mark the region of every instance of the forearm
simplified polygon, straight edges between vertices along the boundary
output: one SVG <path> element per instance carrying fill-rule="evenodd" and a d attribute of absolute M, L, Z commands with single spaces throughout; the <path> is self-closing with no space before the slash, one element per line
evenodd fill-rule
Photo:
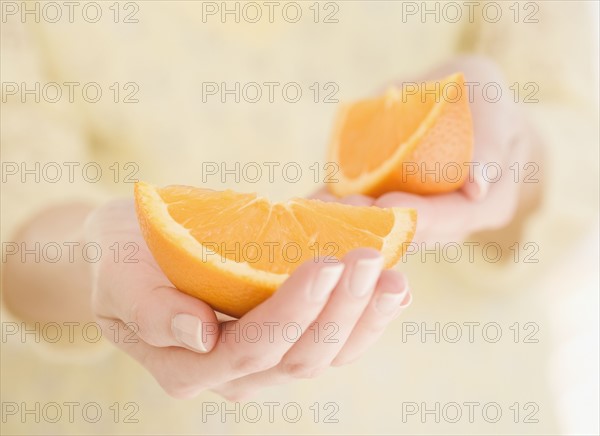
<path fill-rule="evenodd" d="M 81 253 L 85 243 L 83 236 L 83 226 L 86 218 L 93 207 L 79 203 L 58 205 L 41 212 L 17 231 L 11 241 L 5 241 L 3 249 L 2 304 L 13 314 L 26 321 L 33 322 L 70 321 L 87 322 L 93 319 L 90 303 L 91 285 L 89 264 Z"/>

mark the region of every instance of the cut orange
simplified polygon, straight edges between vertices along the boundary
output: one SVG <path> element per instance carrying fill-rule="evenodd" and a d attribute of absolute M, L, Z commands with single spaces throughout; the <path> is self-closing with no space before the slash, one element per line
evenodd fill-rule
<path fill-rule="evenodd" d="M 135 187 L 136 208 L 141 229 L 148 246 L 162 270 L 178 289 L 203 300 L 222 313 L 239 317 L 269 297 L 301 262 L 320 257 L 334 261 L 352 249 L 360 247 L 371 247 L 382 251 L 387 269 L 397 263 L 413 236 L 416 224 L 416 213 L 413 209 L 395 208 L 360 207 L 303 199 L 293 199 L 285 203 L 271 203 L 266 199 L 253 194 L 211 190 L 185 186 L 171 186 L 159 188 L 140 182 Z"/>
<path fill-rule="evenodd" d="M 473 145 L 473 131 L 467 91 L 462 73 L 457 73 L 441 81 L 416 84 L 406 84 L 400 88 L 391 88 L 382 97 L 358 101 L 342 107 L 339 113 L 330 146 L 329 160 L 338 164 L 337 182 L 328 184 L 330 191 L 339 196 L 358 194 L 377 196 L 390 191 L 402 191 L 420 194 L 432 194 L 448 192 L 460 188 L 468 176 L 468 167 L 464 164 L 471 161 Z"/>

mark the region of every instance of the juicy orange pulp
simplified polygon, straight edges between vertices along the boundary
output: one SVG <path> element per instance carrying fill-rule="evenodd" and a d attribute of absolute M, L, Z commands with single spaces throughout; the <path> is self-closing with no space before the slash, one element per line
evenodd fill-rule
<path fill-rule="evenodd" d="M 472 161 L 473 131 L 467 91 L 463 75 L 458 73 L 440 81 L 419 84 L 407 84 L 400 88 L 391 88 L 381 97 L 363 100 L 346 105 L 340 110 L 330 145 L 329 159 L 339 165 L 339 183 L 328 184 L 330 191 L 337 195 L 364 194 L 375 196 L 392 191 L 402 191 L 420 194 L 432 194 L 452 191 L 461 187 L 468 175 L 465 163 Z"/>
<path fill-rule="evenodd" d="M 221 192 L 185 186 L 169 186 L 161 189 L 141 182 L 135 186 L 136 209 L 143 235 L 159 266 L 178 289 L 202 299 L 216 309 L 229 315 L 240 316 L 270 296 L 277 288 L 301 263 L 318 257 L 339 258 L 354 248 L 371 247 L 381 251 L 385 259 L 385 267 L 391 267 L 398 261 L 415 231 L 416 213 L 413 209 L 393 208 L 361 207 L 322 202 L 318 200 L 293 199 L 285 203 L 272 203 L 258 195 L 225 191 Z"/>

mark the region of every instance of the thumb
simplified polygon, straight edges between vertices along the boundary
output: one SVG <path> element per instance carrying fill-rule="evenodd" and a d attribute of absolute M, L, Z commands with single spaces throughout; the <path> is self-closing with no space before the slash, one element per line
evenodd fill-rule
<path fill-rule="evenodd" d="M 486 198 L 489 188 L 489 183 L 483 176 L 480 170 L 475 169 L 475 170 L 470 172 L 466 181 L 461 189 L 466 196 L 471 200 L 476 201 L 480 201 Z"/>
<path fill-rule="evenodd" d="M 217 342 L 219 331 L 219 324 L 214 310 L 205 303 L 170 286 L 160 286 L 151 291 L 138 293 L 121 318 L 126 323 L 135 330 L 138 336 L 148 344 L 159 347 L 179 346 L 201 353 L 210 351 Z"/>

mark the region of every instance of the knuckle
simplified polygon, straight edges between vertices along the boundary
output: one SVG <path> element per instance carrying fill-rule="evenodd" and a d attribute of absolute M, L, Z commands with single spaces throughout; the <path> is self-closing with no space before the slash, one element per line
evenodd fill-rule
<path fill-rule="evenodd" d="M 365 325 L 361 327 L 363 328 L 365 334 L 369 336 L 376 337 L 380 336 L 386 328 L 387 324 L 382 322 L 378 323 L 374 322 L 375 323 L 365 323 Z M 395 312 L 394 314 L 391 315 L 395 315 Z"/>
<path fill-rule="evenodd" d="M 203 391 L 202 387 L 190 384 L 180 383 L 175 383 L 170 380 L 158 380 L 158 381 L 165 393 L 173 398 L 178 399 L 191 399 L 197 396 Z"/>
<path fill-rule="evenodd" d="M 374 309 L 375 313 L 378 313 L 378 317 L 367 320 L 356 327 L 356 332 L 360 334 L 362 337 L 366 337 L 377 338 L 384 332 L 390 323 L 395 317 L 398 312 L 399 314 L 400 306 L 400 302 L 390 314 L 380 315 L 376 308 L 373 302 L 371 308 Z"/>
<path fill-rule="evenodd" d="M 155 339 L 153 332 L 152 323 L 147 314 L 148 304 L 148 300 L 138 300 L 133 302 L 133 303 L 129 309 L 129 316 L 125 323 L 129 329 L 131 329 L 145 342 L 153 346 L 162 346 L 162 344 Z"/>
<path fill-rule="evenodd" d="M 326 366 L 322 365 L 318 365 L 318 366 L 295 362 L 286 362 L 282 364 L 282 371 L 287 375 L 293 378 L 298 378 L 302 379 L 313 378 L 319 375 L 326 370 Z"/>
<path fill-rule="evenodd" d="M 247 374 L 252 373 L 264 371 L 273 367 L 277 365 L 278 361 L 271 356 L 267 355 L 247 355 L 236 359 L 232 364 L 234 371 Z"/>
<path fill-rule="evenodd" d="M 236 390 L 234 391 L 229 391 L 221 393 L 221 396 L 230 402 L 239 402 L 244 401 L 248 399 L 253 396 L 254 392 L 253 390 Z"/>
<path fill-rule="evenodd" d="M 182 400 L 193 399 L 199 395 L 200 391 L 181 388 L 171 388 L 167 389 L 163 388 L 168 395 L 173 398 Z"/>
<path fill-rule="evenodd" d="M 359 359 L 357 355 L 356 357 L 352 357 L 348 358 L 344 357 L 339 357 L 335 359 L 334 360 L 331 364 L 332 367 L 339 367 L 347 365 L 352 363 Z"/>
<path fill-rule="evenodd" d="M 169 362 L 161 361 L 154 359 L 147 359 L 143 365 L 152 375 L 166 394 L 176 399 L 193 399 L 208 387 L 199 380 L 195 380 L 191 379 L 189 373 L 185 372 L 175 372 L 165 369 L 172 366 Z"/>

